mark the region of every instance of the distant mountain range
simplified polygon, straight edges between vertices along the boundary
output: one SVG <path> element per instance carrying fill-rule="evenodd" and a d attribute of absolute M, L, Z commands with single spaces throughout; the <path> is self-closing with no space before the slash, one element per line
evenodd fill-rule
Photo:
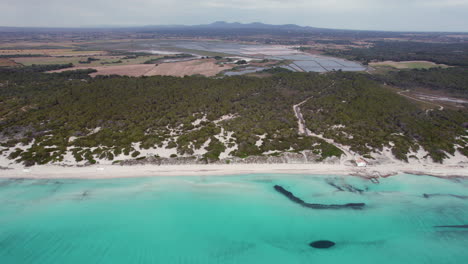
<path fill-rule="evenodd" d="M 265 24 L 260 22 L 248 23 L 243 23 L 235 22 L 231 23 L 223 21 L 218 21 L 210 24 L 194 25 L 157 25 L 135 26 L 118 26 L 100 25 L 85 27 L 61 27 L 63 28 L 53 27 L 49 28 L 45 27 L 1 27 L 0 25 L 0 30 L 5 31 L 15 30 L 22 29 L 74 29 L 78 30 L 87 29 L 152 29 L 177 29 L 181 30 L 189 29 L 193 30 L 202 29 L 253 29 L 286 30 L 303 31 L 326 30 L 332 30 L 305 26 L 300 26 L 293 24 L 277 25 Z"/>
<path fill-rule="evenodd" d="M 190 26 L 186 25 L 154 25 L 144 26 L 144 28 L 170 28 L 203 29 L 259 29 L 282 30 L 307 31 L 326 30 L 333 30 L 331 29 L 318 28 L 306 26 L 301 26 L 293 24 L 276 25 L 261 23 L 262 22 L 245 23 L 233 22 L 231 23 L 223 21 L 218 21 L 210 24 L 194 25 Z"/>
<path fill-rule="evenodd" d="M 87 31 L 113 31 L 120 32 L 129 31 L 144 32 L 148 33 L 154 31 L 159 31 L 163 33 L 181 33 L 186 34 L 191 31 L 194 34 L 208 34 L 208 31 L 220 34 L 239 34 L 268 33 L 273 34 L 277 33 L 282 34 L 318 34 L 316 33 L 333 34 L 339 33 L 348 34 L 363 34 L 376 33 L 380 34 L 399 33 L 420 33 L 418 32 L 409 32 L 361 30 L 337 29 L 322 28 L 307 26 L 301 26 L 293 24 L 273 25 L 259 22 L 247 23 L 218 21 L 210 24 L 192 25 L 157 25 L 135 26 L 127 26 L 119 25 L 115 26 L 103 25 L 99 25 L 83 27 L 0 27 L 0 32 L 59 32 L 63 31 L 72 32 L 76 31 L 80 32 Z M 424 32 L 424 34 L 437 33 L 441 32 Z M 468 34 L 467 33 L 459 32 L 459 34 Z"/>

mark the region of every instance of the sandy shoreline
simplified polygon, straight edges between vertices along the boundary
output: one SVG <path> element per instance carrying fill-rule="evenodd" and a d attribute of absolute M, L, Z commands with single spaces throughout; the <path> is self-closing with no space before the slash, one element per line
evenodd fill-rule
<path fill-rule="evenodd" d="M 44 179 L 102 179 L 163 176 L 204 176 L 227 175 L 250 174 L 303 174 L 318 175 L 322 174 L 331 175 L 349 175 L 372 178 L 385 177 L 400 174 L 405 174 L 428 175 L 439 177 L 468 177 L 468 169 L 464 166 L 459 165 L 455 166 L 439 165 L 411 165 L 391 164 L 371 166 L 364 168 L 360 168 L 339 164 L 230 164 L 222 165 L 217 164 L 213 165 L 138 165 L 130 166 L 108 165 L 96 165 L 84 167 L 67 167 L 52 165 L 35 166 L 28 168 L 17 167 L 12 169 L 0 170 L 0 178 L 21 178 Z"/>

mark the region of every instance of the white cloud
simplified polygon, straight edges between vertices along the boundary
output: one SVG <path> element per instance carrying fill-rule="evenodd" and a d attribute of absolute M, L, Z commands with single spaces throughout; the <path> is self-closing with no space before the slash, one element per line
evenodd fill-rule
<path fill-rule="evenodd" d="M 201 6 L 210 7 L 222 8 L 245 9 L 271 10 L 274 9 L 280 10 L 289 9 L 297 9 L 324 10 L 330 11 L 333 10 L 350 10 L 362 8 L 368 6 L 373 3 L 373 1 L 367 0 L 326 0 L 328 1 L 300 0 L 285 1 L 275 0 L 234 0 L 230 1 L 216 0 L 203 0 L 199 2 Z"/>
<path fill-rule="evenodd" d="M 431 7 L 440 7 L 444 8 L 457 7 L 468 7 L 468 0 L 442 0 L 444 1 L 438 0 L 440 1 L 434 0 L 428 0 L 426 1 L 419 1 L 418 0 L 419 4 Z"/>

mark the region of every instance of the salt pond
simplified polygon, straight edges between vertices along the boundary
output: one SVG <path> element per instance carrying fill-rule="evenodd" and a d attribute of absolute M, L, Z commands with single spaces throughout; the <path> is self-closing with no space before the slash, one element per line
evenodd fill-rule
<path fill-rule="evenodd" d="M 298 51 L 287 46 L 271 45 L 262 45 L 244 44 L 232 42 L 214 41 L 172 41 L 167 40 L 163 41 L 157 41 L 141 45 L 142 50 L 152 51 L 157 50 L 164 52 L 190 52 L 194 54 L 203 55 L 197 52 L 211 52 L 235 56 L 240 56 L 248 58 L 261 59 L 286 60 L 294 62 L 291 64 L 284 67 L 294 71 L 317 72 L 324 72 L 336 70 L 349 71 L 363 71 L 367 68 L 358 63 L 338 58 L 311 54 Z M 240 75 L 236 72 L 230 73 L 229 71 L 227 75 Z M 244 73 L 249 73 L 252 71 L 247 71 Z"/>

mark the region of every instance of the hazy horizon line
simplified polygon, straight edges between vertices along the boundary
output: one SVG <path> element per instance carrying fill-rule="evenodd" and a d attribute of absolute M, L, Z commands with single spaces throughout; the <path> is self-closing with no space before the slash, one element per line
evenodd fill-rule
<path fill-rule="evenodd" d="M 259 24 L 274 26 L 284 26 L 288 25 L 301 27 L 306 28 L 324 29 L 333 30 L 353 31 L 380 32 L 391 32 L 414 33 L 461 33 L 468 34 L 468 31 L 453 31 L 449 30 L 445 31 L 435 30 L 399 30 L 377 29 L 367 29 L 345 28 L 323 27 L 317 27 L 309 25 L 302 25 L 293 23 L 279 24 L 271 24 L 258 21 L 254 22 L 239 22 L 216 21 L 206 24 L 136 24 L 132 25 L 128 24 L 114 25 L 110 24 L 94 25 L 83 25 L 62 27 L 58 26 L 4 26 L 0 25 L 0 28 L 23 29 L 129 29 L 133 28 L 154 27 L 187 27 L 206 26 L 211 25 L 222 22 L 228 24 L 240 24 L 242 25 Z"/>

